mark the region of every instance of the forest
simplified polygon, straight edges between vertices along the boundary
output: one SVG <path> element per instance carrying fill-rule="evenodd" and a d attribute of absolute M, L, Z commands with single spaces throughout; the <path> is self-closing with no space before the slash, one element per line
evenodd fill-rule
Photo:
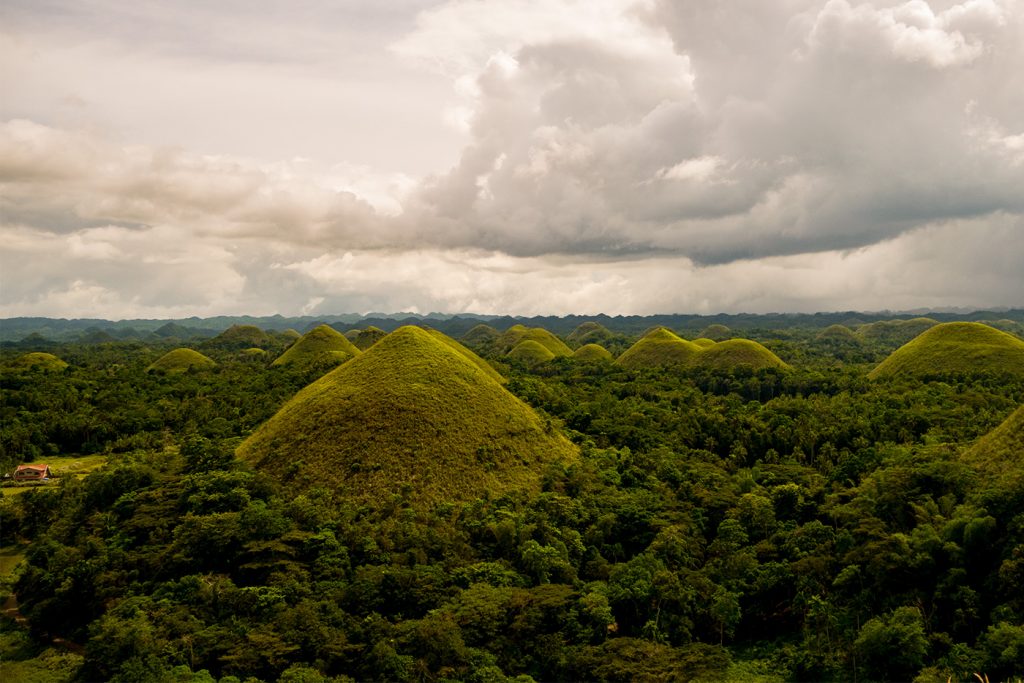
<path fill-rule="evenodd" d="M 0 471 L 29 463 L 51 464 L 51 480 L 0 486 L 0 679 L 14 681 L 217 682 L 500 681 L 1017 681 L 1024 674 L 1024 324 L 1015 319 L 939 323 L 931 318 L 850 322 L 770 318 L 731 327 L 688 318 L 671 328 L 591 322 L 551 328 L 461 323 L 457 332 L 308 321 L 302 332 L 241 324 L 205 337 L 180 326 L 140 338 L 86 337 L 48 341 L 38 334 L 0 348 Z M 507 414 L 522 422 L 508 427 L 488 418 Z"/>

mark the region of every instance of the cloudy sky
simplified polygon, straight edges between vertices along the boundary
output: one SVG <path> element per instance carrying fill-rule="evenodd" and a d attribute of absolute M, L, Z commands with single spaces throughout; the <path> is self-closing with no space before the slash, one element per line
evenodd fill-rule
<path fill-rule="evenodd" d="M 387 0 L 133 0 L 5 0 L 0 7 L 0 317 L 27 315 L 122 318 L 230 314 L 317 314 L 399 310 L 528 314 L 868 310 L 1024 304 L 1024 0 Z"/>

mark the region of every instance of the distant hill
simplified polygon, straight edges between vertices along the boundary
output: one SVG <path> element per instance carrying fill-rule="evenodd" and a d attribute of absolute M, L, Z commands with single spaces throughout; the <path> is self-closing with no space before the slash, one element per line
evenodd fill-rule
<path fill-rule="evenodd" d="M 566 338 L 570 345 L 577 346 L 582 346 L 591 343 L 595 343 L 600 344 L 609 340 L 616 336 L 610 330 L 600 323 L 592 321 L 588 321 L 575 328 Z"/>
<path fill-rule="evenodd" d="M 355 346 L 361 351 L 365 351 L 389 333 L 375 326 L 370 326 L 360 330 L 352 341 Z"/>
<path fill-rule="evenodd" d="M 648 333 L 627 350 L 616 360 L 616 364 L 631 370 L 665 367 L 683 367 L 689 364 L 696 355 L 702 351 L 700 347 L 689 341 L 683 339 L 671 331 L 664 328 L 657 328 Z"/>
<path fill-rule="evenodd" d="M 696 339 L 692 340 L 692 343 L 702 348 L 707 348 L 711 346 L 715 345 L 715 341 L 705 337 L 701 337 Z"/>
<path fill-rule="evenodd" d="M 539 491 L 540 468 L 550 461 L 569 462 L 577 457 L 575 446 L 544 424 L 533 410 L 507 391 L 464 352 L 429 331 L 407 325 L 389 335 L 362 354 L 306 387 L 239 447 L 238 456 L 298 491 L 313 486 L 332 486 L 356 501 L 380 505 L 398 493 L 419 504 L 475 499 L 485 491 L 498 492 L 521 487 Z"/>
<path fill-rule="evenodd" d="M 254 347 L 264 348 L 270 345 L 272 341 L 270 336 L 260 328 L 252 325 L 234 325 L 215 337 L 203 343 L 201 347 L 225 350 L 239 350 Z"/>
<path fill-rule="evenodd" d="M 692 360 L 693 366 L 721 370 L 726 370 L 744 366 L 752 368 L 756 370 L 768 368 L 788 369 L 790 367 L 770 350 L 757 342 L 745 339 L 730 339 L 703 348 L 699 354 Z"/>
<path fill-rule="evenodd" d="M 894 344 L 903 344 L 913 339 L 926 330 L 939 324 L 936 319 L 925 317 L 920 317 L 907 320 L 898 319 L 879 321 L 865 324 L 858 327 L 855 333 L 858 338 L 867 341 L 875 341 Z"/>
<path fill-rule="evenodd" d="M 154 334 L 159 337 L 164 338 L 188 339 L 194 335 L 191 330 L 175 322 L 168 322 L 155 330 Z"/>
<path fill-rule="evenodd" d="M 1024 377 L 1024 341 L 1009 334 L 979 323 L 964 322 L 939 324 L 931 327 L 914 339 L 899 348 L 868 374 L 871 379 L 881 379 L 900 376 L 926 378 L 951 375 L 990 374 Z"/>
<path fill-rule="evenodd" d="M 461 342 L 468 347 L 477 351 L 484 352 L 490 349 L 495 343 L 501 335 L 499 331 L 489 325 L 481 323 L 475 326 L 459 338 Z"/>
<path fill-rule="evenodd" d="M 182 373 L 192 370 L 210 369 L 216 366 L 215 362 L 203 354 L 189 348 L 179 348 L 169 352 L 153 363 L 147 368 L 147 372 L 153 372 L 167 374 L 173 374 Z"/>
<path fill-rule="evenodd" d="M 567 345 L 550 332 L 541 328 L 528 328 L 522 325 L 514 325 L 507 330 L 495 341 L 494 348 L 500 353 L 504 354 L 523 341 L 534 341 L 545 347 L 555 356 L 570 356 L 573 352 Z"/>
<path fill-rule="evenodd" d="M 854 343 L 858 341 L 857 337 L 853 330 L 841 324 L 834 324 L 827 327 L 816 336 L 817 339 L 841 342 L 849 342 Z"/>
<path fill-rule="evenodd" d="M 578 348 L 572 355 L 575 360 L 587 362 L 601 362 L 605 361 L 610 362 L 613 360 L 612 354 L 602 346 L 596 343 L 589 343 Z"/>
<path fill-rule="evenodd" d="M 270 364 L 274 366 L 293 366 L 332 365 L 342 363 L 360 354 L 360 350 L 341 334 L 327 325 L 320 325 L 301 337 Z"/>
<path fill-rule="evenodd" d="M 532 365 L 552 360 L 555 356 L 550 350 L 536 341 L 532 340 L 525 340 L 520 342 L 506 354 L 507 358 Z"/>
<path fill-rule="evenodd" d="M 22 355 L 13 360 L 10 365 L 13 368 L 38 372 L 60 372 L 68 367 L 68 363 L 64 361 L 54 354 L 43 352 L 30 352 Z"/>
<path fill-rule="evenodd" d="M 704 328 L 699 335 L 700 337 L 710 339 L 714 341 L 722 341 L 731 338 L 733 336 L 733 331 L 728 327 L 722 324 L 711 324 Z"/>

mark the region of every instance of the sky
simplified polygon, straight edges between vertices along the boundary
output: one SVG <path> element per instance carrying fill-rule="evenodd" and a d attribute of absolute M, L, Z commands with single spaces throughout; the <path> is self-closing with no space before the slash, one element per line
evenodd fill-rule
<path fill-rule="evenodd" d="M 1024 0 L 395 0 L 133 0 L 5 0 L 0 6 L 0 317 L 29 316 L 126 318 L 429 311 L 524 315 L 782 312 L 1024 306 Z"/>

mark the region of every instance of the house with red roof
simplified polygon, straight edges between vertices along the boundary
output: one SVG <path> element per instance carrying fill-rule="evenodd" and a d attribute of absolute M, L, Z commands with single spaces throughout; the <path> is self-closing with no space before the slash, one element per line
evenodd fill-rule
<path fill-rule="evenodd" d="M 50 479 L 52 475 L 47 464 L 24 464 L 18 466 L 15 471 L 13 477 L 14 481 L 19 482 L 44 481 Z"/>

